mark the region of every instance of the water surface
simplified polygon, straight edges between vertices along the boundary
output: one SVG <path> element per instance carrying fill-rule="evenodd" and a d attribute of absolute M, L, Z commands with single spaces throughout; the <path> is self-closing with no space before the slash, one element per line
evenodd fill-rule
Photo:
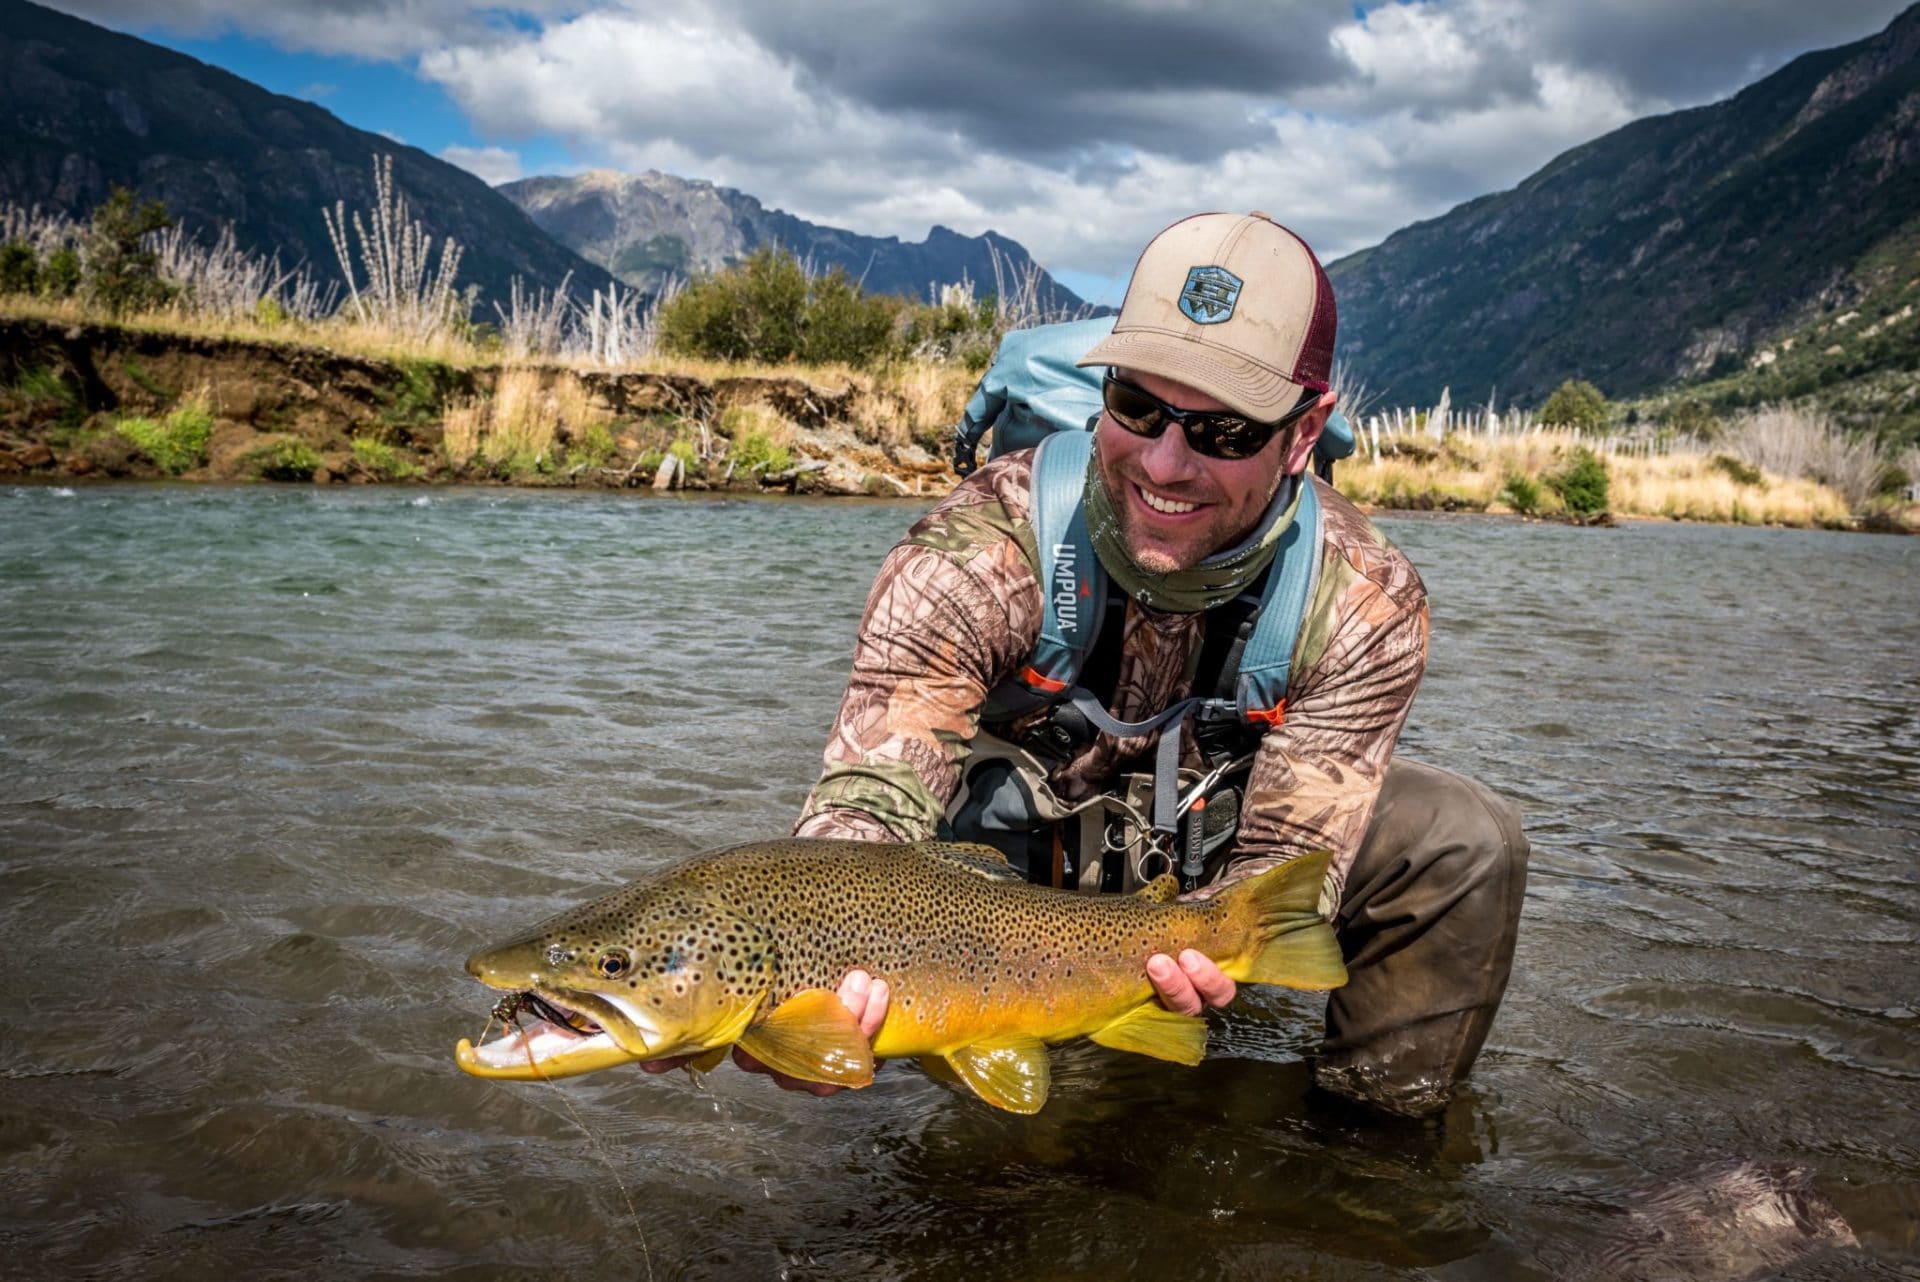
<path fill-rule="evenodd" d="M 1423 570 L 1435 602 L 1435 653 L 1402 750 L 1476 774 L 1523 804 L 1536 851 L 1512 991 L 1469 1090 L 1440 1124 L 1382 1124 L 1328 1106 L 1305 1091 L 1317 1004 L 1266 990 L 1216 1021 L 1212 1059 L 1192 1070 L 1081 1045 L 1056 1051 L 1054 1098 L 1037 1118 L 1003 1116 L 894 1065 L 870 1089 L 819 1102 L 725 1069 L 696 1086 L 623 1070 L 553 1086 L 485 1084 L 457 1073 L 449 1051 L 484 1026 L 488 996 L 459 969 L 473 946 L 692 849 L 786 830 L 816 769 L 869 578 L 914 506 L 445 491 L 154 488 L 0 489 L 0 958 L 12 996 L 0 1020 L 0 1232 L 10 1274 L 310 1276 L 1540 1278 L 1562 1275 L 1619 1230 L 1635 1191 L 1733 1157 L 1809 1166 L 1865 1244 L 1793 1264 L 1792 1278 L 1914 1277 L 1920 1204 L 1920 540 L 1653 525 L 1598 532 L 1475 519 L 1382 521 Z"/>

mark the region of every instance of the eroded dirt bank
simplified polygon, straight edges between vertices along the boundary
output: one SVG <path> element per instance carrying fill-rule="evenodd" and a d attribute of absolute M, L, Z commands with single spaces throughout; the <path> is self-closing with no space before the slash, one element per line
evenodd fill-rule
<path fill-rule="evenodd" d="M 58 478 L 178 477 L 184 480 L 539 484 L 614 488 L 653 485 L 706 489 L 782 488 L 811 493 L 892 495 L 942 492 L 956 480 L 936 448 L 946 429 L 944 404 L 874 382 L 815 383 L 800 377 L 721 377 L 376 359 L 316 347 L 24 318 L 0 318 L 0 476 Z"/>

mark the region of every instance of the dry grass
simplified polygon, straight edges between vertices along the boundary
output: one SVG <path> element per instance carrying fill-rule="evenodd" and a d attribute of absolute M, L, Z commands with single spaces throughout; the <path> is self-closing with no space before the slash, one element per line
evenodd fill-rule
<path fill-rule="evenodd" d="M 1763 473 L 1759 484 L 1745 485 L 1734 480 L 1706 454 L 1677 454 L 1651 456 L 1603 456 L 1609 475 L 1610 508 L 1616 515 L 1728 523 L 1834 527 L 1849 523 L 1850 505 L 1838 491 L 1812 480 Z M 1510 512 L 1505 491 L 1510 475 L 1536 481 L 1563 466 L 1576 443 L 1570 434 L 1545 432 L 1492 440 L 1457 435 L 1448 438 L 1430 459 L 1388 456 L 1375 460 L 1349 459 L 1336 469 L 1336 487 L 1353 500 L 1386 508 Z M 1561 509 L 1558 499 L 1543 485 L 1537 510 L 1550 515 Z"/>

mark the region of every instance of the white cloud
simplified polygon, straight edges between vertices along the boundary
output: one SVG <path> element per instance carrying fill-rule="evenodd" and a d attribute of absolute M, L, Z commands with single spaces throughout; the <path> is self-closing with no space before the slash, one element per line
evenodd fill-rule
<path fill-rule="evenodd" d="M 515 151 L 497 146 L 470 147 L 451 144 L 440 152 L 440 158 L 469 171 L 491 185 L 497 185 L 520 178 L 523 172 L 520 156 Z"/>
<path fill-rule="evenodd" d="M 1844 43 L 1878 30 L 1905 0 L 1435 0 L 1377 5 L 1357 15 L 1348 0 L 1216 0 L 1212 3 L 990 0 L 960 7 L 923 0 L 620 0 L 589 9 L 576 0 L 317 0 L 180 0 L 166 22 L 256 33 L 293 48 L 397 60 L 447 91 L 486 145 L 445 154 L 493 182 L 512 171 L 516 140 L 550 138 L 592 163 L 663 170 L 733 186 L 813 221 L 914 240 L 936 221 L 968 234 L 994 229 L 1027 245 L 1044 263 L 1091 277 L 1123 274 L 1153 231 L 1196 208 L 1263 208 L 1297 228 L 1328 259 L 1377 241 L 1400 226 L 1518 181 L 1560 152 L 1638 116 L 1723 96 L 1808 48 Z M 58 0 L 78 12 L 141 26 L 155 21 L 145 0 Z"/>

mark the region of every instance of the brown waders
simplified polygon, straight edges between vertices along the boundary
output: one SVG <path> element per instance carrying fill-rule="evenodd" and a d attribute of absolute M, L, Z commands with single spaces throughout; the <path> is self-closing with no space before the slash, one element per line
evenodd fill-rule
<path fill-rule="evenodd" d="M 1325 1038 L 1313 1071 L 1317 1086 L 1389 1111 L 1421 1116 L 1444 1108 L 1454 1085 L 1465 1076 L 1483 1045 L 1509 978 L 1524 890 L 1529 848 L 1517 808 L 1475 781 L 1431 765 L 1396 757 L 1389 765 L 1369 828 L 1349 873 L 1333 925 L 1350 975 L 1347 984 L 1329 994 Z"/>

